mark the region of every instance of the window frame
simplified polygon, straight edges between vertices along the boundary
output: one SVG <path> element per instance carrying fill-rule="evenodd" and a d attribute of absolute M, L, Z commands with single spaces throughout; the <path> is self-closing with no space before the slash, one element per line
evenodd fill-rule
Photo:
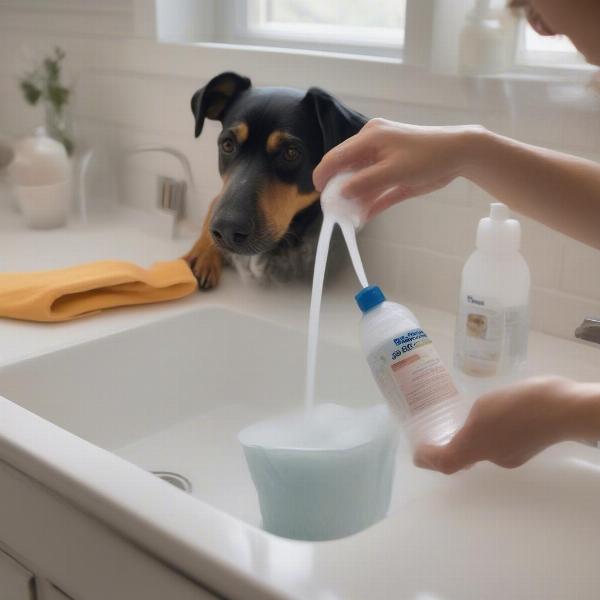
<path fill-rule="evenodd" d="M 523 70 L 533 71 L 538 70 L 542 72 L 548 69 L 580 70 L 585 69 L 593 69 L 593 66 L 587 64 L 584 58 L 579 52 L 565 51 L 531 50 L 527 49 L 526 44 L 527 22 L 523 17 L 519 23 L 515 43 L 516 45 L 514 55 L 513 68 L 518 71 Z"/>
<path fill-rule="evenodd" d="M 357 57 L 366 68 L 360 72 L 366 77 L 375 62 L 403 65 L 407 69 L 421 69 L 434 75 L 461 77 L 459 63 L 459 40 L 466 15 L 471 9 L 473 0 L 406 0 L 404 45 L 396 44 L 392 46 L 365 44 L 326 43 L 296 39 L 290 45 L 290 34 L 258 35 L 247 28 L 249 7 L 254 0 L 196 0 L 195 13 L 189 13 L 189 6 L 194 0 L 162 0 L 173 4 L 182 22 L 181 31 L 187 31 L 191 15 L 201 22 L 200 33 L 192 35 L 179 34 L 171 39 L 158 37 L 159 41 L 180 43 L 211 44 L 240 49 L 245 48 L 279 57 L 287 55 L 315 55 L 332 58 Z M 512 38 L 512 61 L 505 72 L 492 74 L 482 73 L 482 78 L 502 79 L 521 78 L 557 80 L 566 78 L 581 81 L 596 68 L 579 59 L 574 61 L 571 53 L 524 51 L 524 22 L 522 18 Z M 145 32 L 153 20 L 155 33 L 158 28 L 147 0 L 134 0 L 136 20 L 143 22 Z"/>
<path fill-rule="evenodd" d="M 383 36 L 378 28 L 346 28 L 342 26 L 315 26 L 308 24 L 282 24 L 272 25 L 261 23 L 260 16 L 260 0 L 222 0 L 219 7 L 218 28 L 220 36 L 229 43 L 285 48 L 293 50 L 316 51 L 338 54 L 363 55 L 375 57 L 402 59 L 405 38 L 404 31 L 400 34 L 397 29 L 392 29 L 389 35 Z M 356 38 L 351 42 L 347 41 L 351 33 Z M 340 30 L 345 30 L 348 35 L 343 35 Z M 376 30 L 380 34 L 375 36 Z M 366 36 L 366 32 L 372 35 Z M 398 40 L 394 39 L 397 34 Z"/>

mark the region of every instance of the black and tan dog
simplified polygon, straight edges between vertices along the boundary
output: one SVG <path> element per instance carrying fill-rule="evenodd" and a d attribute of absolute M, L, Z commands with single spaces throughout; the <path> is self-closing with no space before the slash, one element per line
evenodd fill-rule
<path fill-rule="evenodd" d="M 288 88 L 254 88 L 248 78 L 227 71 L 217 76 L 194 94 L 191 104 L 195 120 L 195 136 L 200 136 L 205 118 L 219 120 L 223 126 L 218 139 L 219 169 L 223 182 L 222 190 L 212 202 L 199 239 L 185 257 L 198 280 L 200 289 L 209 289 L 217 285 L 223 263 L 230 262 L 240 272 L 262 282 L 283 281 L 303 277 L 312 272 L 318 235 L 322 218 L 318 193 L 312 184 L 312 171 L 327 151 L 360 130 L 367 118 L 350 109 L 326 92 L 318 88 L 311 88 L 306 92 Z"/>

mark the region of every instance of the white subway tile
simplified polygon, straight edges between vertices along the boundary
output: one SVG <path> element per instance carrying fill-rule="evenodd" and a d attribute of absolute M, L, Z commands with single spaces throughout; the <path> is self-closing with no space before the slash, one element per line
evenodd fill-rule
<path fill-rule="evenodd" d="M 468 207 L 444 202 L 441 195 L 434 198 L 428 196 L 413 198 L 403 202 L 389 209 L 371 221 L 365 230 L 365 236 L 393 243 L 435 251 L 454 256 L 464 257 L 474 248 L 475 230 L 479 217 L 476 211 Z"/>
<path fill-rule="evenodd" d="M 0 93 L 2 98 L 0 112 L 0 133 L 5 135 L 17 137 L 25 135 L 31 135 L 37 126 L 43 125 L 44 121 L 44 115 L 42 106 L 33 107 L 27 104 L 18 86 L 18 82 L 15 76 L 9 74 L 0 76 Z"/>
<path fill-rule="evenodd" d="M 562 143 L 563 139 L 563 134 L 561 124 L 561 115 L 554 110 L 544 109 L 539 107 L 535 109 L 531 108 L 521 109 L 513 114 L 509 114 L 508 126 L 506 135 L 527 143 L 539 145 L 558 145 Z"/>
<path fill-rule="evenodd" d="M 516 214 L 513 216 L 520 221 L 522 229 L 522 238 L 521 251 L 529 266 L 533 285 L 548 288 L 558 288 L 565 241 L 565 236 L 531 219 Z"/>
<path fill-rule="evenodd" d="M 460 275 L 462 268 L 462 261 L 452 257 L 422 249 L 399 245 L 370 238 L 360 239 L 360 247 L 368 279 L 373 283 L 381 285 L 387 292 L 390 297 L 395 297 L 401 301 L 413 302 L 448 311 L 455 311 L 460 284 Z"/>
<path fill-rule="evenodd" d="M 389 297 L 398 297 L 399 283 L 402 278 L 403 263 L 404 259 L 402 250 L 398 245 L 379 239 L 365 237 L 362 232 L 358 237 L 358 243 L 366 274 L 370 283 L 380 286 Z"/>
<path fill-rule="evenodd" d="M 564 250 L 564 258 L 560 274 L 560 289 L 568 293 L 577 295 L 600 301 L 600 250 L 588 246 L 571 239 L 565 241 Z"/>
<path fill-rule="evenodd" d="M 600 150 L 600 111 L 562 110 L 557 123 L 560 128 L 560 137 L 558 142 L 561 146 L 597 152 Z"/>
<path fill-rule="evenodd" d="M 84 73 L 78 85 L 77 111 L 81 114 L 107 120 L 129 127 L 153 131 L 170 132 L 193 135 L 194 120 L 190 107 L 190 100 L 196 89 L 202 85 L 202 81 L 196 82 L 183 78 L 134 74 L 114 73 L 90 70 Z"/>
<path fill-rule="evenodd" d="M 398 282 L 398 290 L 399 296 L 413 302 L 421 303 L 431 307 L 449 311 L 456 312 L 463 263 L 459 259 L 417 248 L 403 248 L 402 253 L 404 268 L 403 278 Z"/>
<path fill-rule="evenodd" d="M 560 291 L 534 287 L 531 296 L 531 325 L 533 329 L 568 339 L 573 339 L 575 329 L 586 316 L 600 316 L 600 302 L 571 295 Z"/>

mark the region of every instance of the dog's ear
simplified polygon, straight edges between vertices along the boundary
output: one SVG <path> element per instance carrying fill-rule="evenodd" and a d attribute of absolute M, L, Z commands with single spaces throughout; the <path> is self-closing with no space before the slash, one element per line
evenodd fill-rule
<path fill-rule="evenodd" d="M 229 104 L 242 92 L 251 86 L 251 80 L 234 72 L 224 72 L 210 80 L 207 85 L 195 92 L 191 101 L 191 108 L 195 118 L 195 137 L 199 136 L 203 128 L 205 118 L 216 120 L 222 120 Z"/>
<path fill-rule="evenodd" d="M 313 86 L 307 92 L 302 102 L 315 112 L 322 133 L 323 143 L 324 154 L 349 137 L 355 134 L 361 129 L 368 119 L 360 113 L 351 109 L 324 90 Z"/>

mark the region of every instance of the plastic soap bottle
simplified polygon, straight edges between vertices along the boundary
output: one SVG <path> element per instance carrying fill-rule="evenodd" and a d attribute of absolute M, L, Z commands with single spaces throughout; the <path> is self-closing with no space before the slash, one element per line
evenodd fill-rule
<path fill-rule="evenodd" d="M 363 314 L 361 326 L 363 350 L 375 380 L 388 403 L 403 425 L 410 441 L 414 444 L 422 442 L 440 444 L 448 442 L 462 422 L 462 400 L 449 372 L 442 362 L 430 339 L 421 327 L 413 313 L 402 305 L 387 301 L 379 286 L 367 286 L 356 295 L 356 301 Z"/>
<path fill-rule="evenodd" d="M 510 218 L 508 207 L 501 203 L 491 203 L 490 216 L 480 220 L 476 240 L 476 250 L 469 258 L 463 268 L 455 337 L 455 367 L 464 374 L 476 377 L 508 376 L 516 374 L 525 364 L 528 342 L 530 275 L 529 269 L 520 251 L 521 229 L 518 221 Z"/>
<path fill-rule="evenodd" d="M 459 38 L 459 66 L 461 74 L 470 75 L 477 75 L 504 72 L 510 67 L 511 50 L 513 43 L 514 31 L 514 25 L 504 17 L 505 11 L 492 10 L 492 0 L 476 0 L 474 7 L 466 16 L 465 23 Z"/>

